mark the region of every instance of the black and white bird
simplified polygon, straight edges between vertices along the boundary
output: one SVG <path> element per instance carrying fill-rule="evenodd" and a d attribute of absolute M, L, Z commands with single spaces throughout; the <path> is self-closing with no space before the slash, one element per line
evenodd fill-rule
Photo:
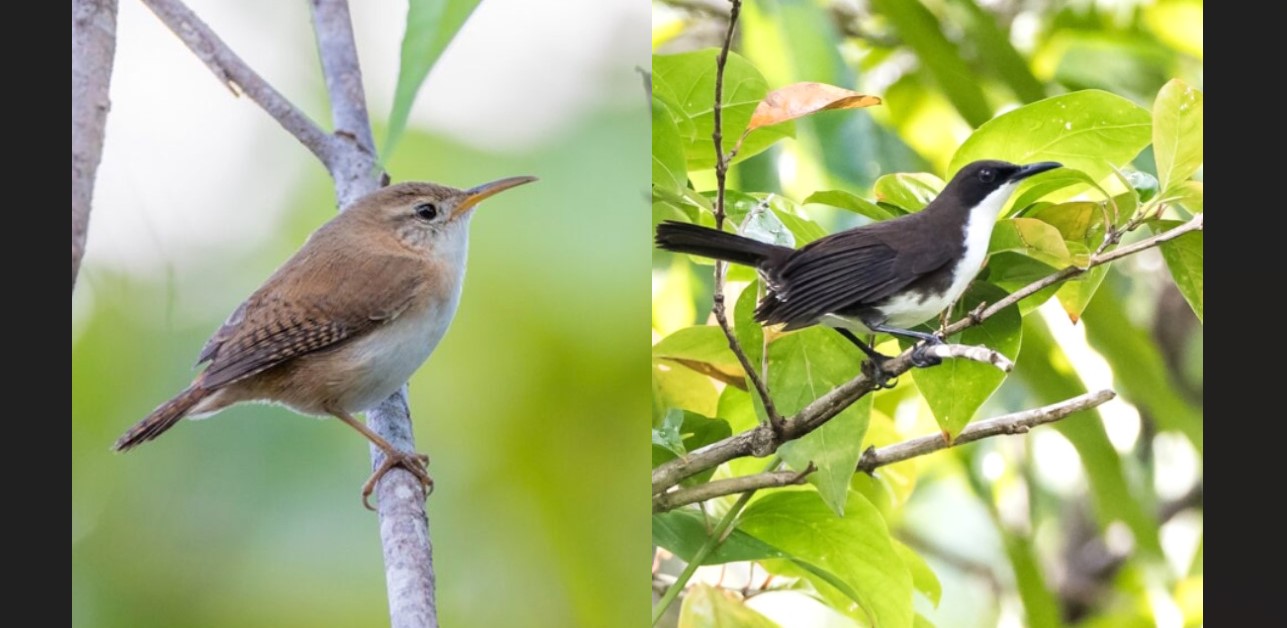
<path fill-rule="evenodd" d="M 762 325 L 785 324 L 784 331 L 820 324 L 835 328 L 871 357 L 879 383 L 888 384 L 880 366 L 888 359 L 860 340 L 854 333 L 886 333 L 924 340 L 912 355 L 915 365 L 926 366 L 938 363 L 938 359 L 922 352 L 926 346 L 943 342 L 938 336 L 909 329 L 933 318 L 956 301 L 983 267 L 994 222 L 1020 180 L 1062 166 L 1054 161 L 1021 166 L 996 159 L 971 162 L 959 170 L 942 192 L 921 211 L 825 236 L 796 250 L 701 226 L 669 220 L 657 227 L 656 242 L 661 249 L 704 256 L 757 268 L 767 289 L 754 314 Z"/>

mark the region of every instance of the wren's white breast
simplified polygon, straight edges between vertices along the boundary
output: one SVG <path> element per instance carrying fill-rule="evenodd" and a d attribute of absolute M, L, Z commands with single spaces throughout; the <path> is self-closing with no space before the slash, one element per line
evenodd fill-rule
<path fill-rule="evenodd" d="M 410 306 L 396 318 L 351 343 L 344 351 L 347 360 L 351 360 L 351 388 L 341 402 L 347 412 L 358 412 L 371 408 L 395 392 L 428 358 L 447 331 L 459 304 L 467 253 L 467 219 L 458 228 L 438 240 L 428 265 L 437 271 L 429 273 L 434 279 L 424 298 Z M 452 273 L 443 269 L 456 269 Z"/>

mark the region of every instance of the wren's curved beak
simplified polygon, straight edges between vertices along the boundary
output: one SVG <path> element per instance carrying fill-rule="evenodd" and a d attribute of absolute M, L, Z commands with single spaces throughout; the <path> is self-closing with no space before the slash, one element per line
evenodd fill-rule
<path fill-rule="evenodd" d="M 452 211 L 452 220 L 466 214 L 480 202 L 485 199 L 505 190 L 537 180 L 534 176 L 517 176 L 486 183 L 464 191 L 465 196 Z"/>
<path fill-rule="evenodd" d="M 1022 166 L 1011 176 L 1011 181 L 1018 181 L 1040 173 L 1062 167 L 1063 165 L 1057 162 L 1040 162 Z"/>

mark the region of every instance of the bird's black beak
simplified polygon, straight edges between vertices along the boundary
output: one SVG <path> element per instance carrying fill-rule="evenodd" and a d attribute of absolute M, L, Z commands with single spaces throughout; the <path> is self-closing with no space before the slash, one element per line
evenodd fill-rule
<path fill-rule="evenodd" d="M 1040 173 L 1062 167 L 1062 164 L 1057 162 L 1039 162 L 1022 166 L 1017 170 L 1011 178 L 1012 181 L 1018 181 Z"/>

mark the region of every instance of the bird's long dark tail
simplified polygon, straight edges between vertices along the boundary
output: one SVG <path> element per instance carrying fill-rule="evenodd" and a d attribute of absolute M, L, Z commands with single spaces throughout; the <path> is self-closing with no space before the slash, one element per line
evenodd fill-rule
<path fill-rule="evenodd" d="M 183 391 L 151 412 L 148 416 L 125 432 L 113 445 L 114 451 L 125 451 L 155 438 L 170 428 L 187 415 L 198 403 L 209 395 L 212 391 L 201 386 L 201 382 L 199 378 Z"/>
<path fill-rule="evenodd" d="M 793 249 L 757 241 L 749 238 L 697 225 L 673 221 L 667 221 L 658 225 L 655 239 L 658 246 L 666 250 L 694 254 L 758 268 L 764 262 L 790 254 Z"/>

